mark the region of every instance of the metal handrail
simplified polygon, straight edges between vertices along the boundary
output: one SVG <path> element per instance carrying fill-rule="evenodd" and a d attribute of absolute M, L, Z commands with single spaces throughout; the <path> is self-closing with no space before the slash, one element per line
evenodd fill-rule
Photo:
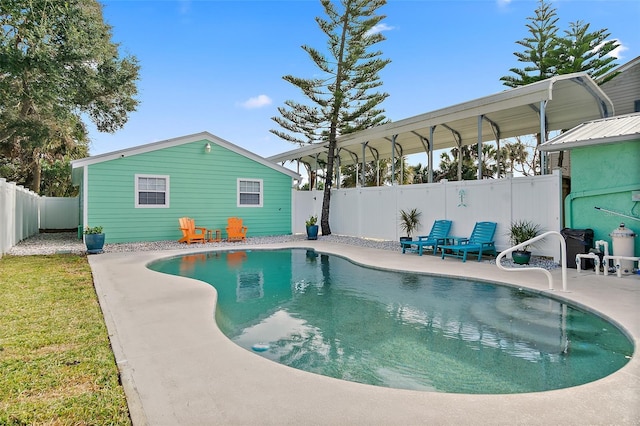
<path fill-rule="evenodd" d="M 498 268 L 508 272 L 538 271 L 543 273 L 547 276 L 549 283 L 549 289 L 554 291 L 553 278 L 550 272 L 544 268 L 536 267 L 514 268 L 505 268 L 501 263 L 501 259 L 508 254 L 512 252 L 523 248 L 550 235 L 556 235 L 559 237 L 561 244 L 561 255 L 562 277 L 562 285 L 563 291 L 567 292 L 567 277 L 566 254 L 566 243 L 564 238 L 560 232 L 554 231 L 548 231 L 544 233 L 515 246 L 501 252 L 496 258 L 496 264 Z"/>

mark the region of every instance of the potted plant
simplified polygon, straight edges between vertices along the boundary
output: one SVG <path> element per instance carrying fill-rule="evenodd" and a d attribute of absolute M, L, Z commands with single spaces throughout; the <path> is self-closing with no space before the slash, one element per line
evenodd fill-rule
<path fill-rule="evenodd" d="M 87 249 L 87 254 L 96 254 L 102 252 L 105 240 L 105 235 L 103 232 L 103 226 L 97 226 L 95 227 L 86 227 L 84 230 L 84 238 Z"/>
<path fill-rule="evenodd" d="M 310 240 L 317 240 L 318 236 L 318 230 L 317 219 L 317 215 L 311 215 L 306 221 L 306 225 L 307 239 Z"/>
<path fill-rule="evenodd" d="M 539 235 L 541 230 L 539 225 L 529 221 L 520 220 L 512 223 L 510 226 L 508 234 L 510 241 L 514 246 L 521 244 Z M 531 252 L 527 250 L 532 244 L 528 244 L 517 250 L 512 252 L 512 258 L 515 263 L 520 264 L 528 264 L 531 257 Z"/>
<path fill-rule="evenodd" d="M 412 235 L 414 231 L 416 231 L 420 224 L 420 220 L 421 212 L 414 208 L 408 211 L 404 210 L 400 210 L 400 228 L 408 235 L 405 237 L 400 237 L 400 241 L 408 241 L 412 240 Z"/>

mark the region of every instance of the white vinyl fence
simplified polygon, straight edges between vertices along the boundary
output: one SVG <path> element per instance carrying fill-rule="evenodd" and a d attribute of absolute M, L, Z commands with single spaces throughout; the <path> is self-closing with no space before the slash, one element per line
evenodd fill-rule
<path fill-rule="evenodd" d="M 80 223 L 79 210 L 79 199 L 76 197 L 41 197 L 39 205 L 40 219 L 40 229 L 45 230 L 76 230 Z"/>
<path fill-rule="evenodd" d="M 11 248 L 18 242 L 37 233 L 39 229 L 38 212 L 38 201 L 40 197 L 35 193 L 27 189 L 12 182 L 7 182 L 5 178 L 0 178 L 0 256 Z"/>
<path fill-rule="evenodd" d="M 492 221 L 498 224 L 495 236 L 496 246 L 499 251 L 510 247 L 507 235 L 510 224 L 516 220 L 529 220 L 540 225 L 544 231 L 559 231 L 562 226 L 562 189 L 560 172 L 551 175 L 474 181 L 461 181 L 411 185 L 339 189 L 332 190 L 330 217 L 331 232 L 335 234 L 385 240 L 397 240 L 402 236 L 399 219 L 399 211 L 417 208 L 421 213 L 421 225 L 416 235 L 427 235 L 435 219 L 452 219 L 451 236 L 469 237 L 476 221 Z M 305 220 L 314 213 L 321 217 L 323 191 L 300 191 L 294 190 L 293 198 L 294 202 L 292 228 L 295 233 L 305 233 Z M 550 240 L 540 242 L 530 249 L 534 254 L 553 257 L 558 260 L 560 255 L 559 242 Z"/>
<path fill-rule="evenodd" d="M 0 178 L 0 257 L 19 242 L 38 233 L 40 229 L 49 230 L 77 229 L 79 222 L 79 209 L 78 198 L 41 197 L 37 194 L 12 182 L 7 182 L 5 178 Z"/>
<path fill-rule="evenodd" d="M 448 219 L 453 221 L 451 236 L 469 237 L 476 221 L 492 221 L 498 224 L 495 237 L 497 250 L 502 250 L 511 247 L 506 234 L 511 223 L 516 220 L 529 220 L 539 224 L 544 231 L 560 230 L 562 226 L 562 190 L 560 173 L 555 171 L 553 175 L 473 181 L 459 181 L 428 184 L 341 189 L 332 190 L 330 217 L 331 230 L 333 234 L 385 240 L 398 240 L 401 235 L 399 223 L 399 211 L 416 208 L 422 213 L 421 224 L 416 235 L 426 235 L 436 219 Z M 37 233 L 39 229 L 77 229 L 79 222 L 79 204 L 77 198 L 61 198 L 41 197 L 30 191 L 0 178 L 0 256 L 20 241 Z M 292 229 L 294 233 L 305 233 L 305 220 L 312 214 L 321 216 L 323 191 L 293 191 Z M 553 257 L 558 261 L 560 254 L 558 241 L 541 241 L 532 248 L 534 254 Z"/>

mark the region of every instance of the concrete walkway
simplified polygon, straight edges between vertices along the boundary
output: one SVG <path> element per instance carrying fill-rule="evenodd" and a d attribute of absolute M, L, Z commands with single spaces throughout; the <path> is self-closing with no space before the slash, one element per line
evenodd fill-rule
<path fill-rule="evenodd" d="M 424 392 L 384 388 L 343 381 L 301 371 L 272 362 L 235 345 L 217 329 L 214 319 L 216 292 L 211 286 L 195 280 L 152 272 L 144 265 L 161 258 L 200 251 L 193 247 L 187 250 L 163 252 L 113 253 L 89 256 L 96 288 L 120 371 L 134 425 L 460 425 L 465 424 L 518 425 L 636 425 L 640 424 L 640 361 L 637 354 L 640 332 L 640 279 L 638 275 L 619 278 L 569 269 L 568 292 L 552 291 L 553 295 L 593 309 L 622 326 L 633 339 L 637 350 L 630 362 L 618 372 L 592 383 L 556 391 L 508 395 L 471 395 Z M 384 268 L 486 279 L 544 291 L 549 284 L 542 273 L 507 273 L 490 264 L 397 253 L 319 241 L 305 241 L 257 246 L 243 245 L 235 248 L 257 249 L 295 247 L 312 247 L 321 252 L 343 255 L 356 262 Z M 560 270 L 555 270 L 556 287 L 561 289 Z"/>

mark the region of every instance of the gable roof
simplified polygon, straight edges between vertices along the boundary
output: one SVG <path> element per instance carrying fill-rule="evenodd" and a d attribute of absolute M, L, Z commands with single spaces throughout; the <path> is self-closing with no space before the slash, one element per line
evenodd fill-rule
<path fill-rule="evenodd" d="M 129 148 L 71 161 L 72 169 L 79 169 L 89 165 L 124 157 L 141 154 L 154 151 L 199 141 L 208 141 L 259 163 L 265 166 L 290 176 L 295 179 L 301 179 L 298 173 L 274 163 L 258 155 L 207 132 L 193 134 L 137 146 Z"/>
<path fill-rule="evenodd" d="M 477 144 L 478 140 L 478 118 L 483 116 L 482 141 L 494 141 L 497 133 L 500 139 L 540 132 L 540 104 L 546 103 L 545 111 L 546 125 L 549 131 L 571 128 L 585 121 L 614 115 L 612 102 L 587 73 L 575 73 L 558 76 L 463 103 L 339 137 L 337 141 L 338 154 L 342 166 L 362 161 L 361 156 L 364 148 L 369 160 L 392 157 L 392 139 L 395 135 L 395 157 L 427 152 L 430 142 L 433 150 L 456 147 L 459 139 L 463 145 Z M 293 160 L 314 164 L 316 157 L 322 162 L 327 161 L 327 144 L 322 143 L 310 145 L 267 158 L 277 163 Z M 433 140 L 429 142 L 430 128 L 434 128 Z"/>
<path fill-rule="evenodd" d="M 543 144 L 538 148 L 542 151 L 550 151 L 569 150 L 573 148 L 580 147 L 635 140 L 640 141 L 640 113 L 626 114 L 628 115 L 617 116 L 591 121 L 583 123 L 560 135 Z"/>
<path fill-rule="evenodd" d="M 612 74 L 619 74 L 627 71 L 639 65 L 640 65 L 640 55 L 630 61 L 615 68 L 606 74 L 602 76 L 597 80 L 600 82 L 608 78 Z"/>

